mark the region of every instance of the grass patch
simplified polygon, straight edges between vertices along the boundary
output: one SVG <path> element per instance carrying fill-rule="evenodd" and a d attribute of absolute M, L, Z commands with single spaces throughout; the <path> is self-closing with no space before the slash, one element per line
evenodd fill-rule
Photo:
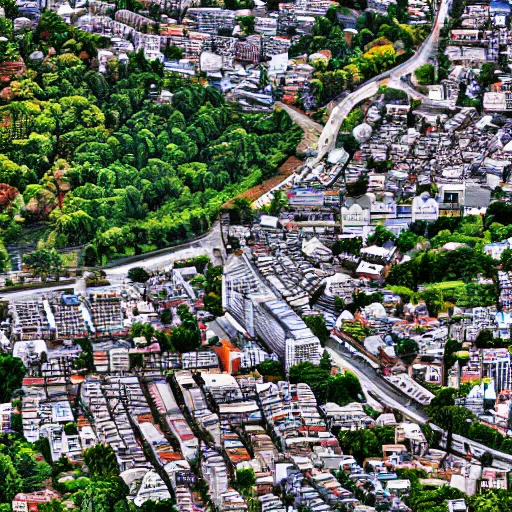
<path fill-rule="evenodd" d="M 75 283 L 75 280 L 62 280 L 60 281 L 54 281 L 43 283 L 38 283 L 18 284 L 11 286 L 0 288 L 0 292 L 6 293 L 25 290 L 49 288 L 59 286 L 71 285 Z M 68 290 L 63 290 L 67 292 L 73 293 L 73 289 L 71 288 Z"/>
<path fill-rule="evenodd" d="M 426 284 L 424 285 L 425 289 L 429 289 L 432 288 L 444 290 L 449 289 L 463 288 L 465 287 L 465 283 L 460 280 L 456 280 L 458 281 L 442 281 L 444 282 Z"/>

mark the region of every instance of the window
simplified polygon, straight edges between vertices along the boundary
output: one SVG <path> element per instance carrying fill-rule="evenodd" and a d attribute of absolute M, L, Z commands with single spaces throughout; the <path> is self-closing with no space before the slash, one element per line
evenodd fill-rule
<path fill-rule="evenodd" d="M 442 202 L 449 203 L 458 203 L 459 201 L 459 193 L 457 192 L 445 192 L 444 195 L 444 201 Z"/>

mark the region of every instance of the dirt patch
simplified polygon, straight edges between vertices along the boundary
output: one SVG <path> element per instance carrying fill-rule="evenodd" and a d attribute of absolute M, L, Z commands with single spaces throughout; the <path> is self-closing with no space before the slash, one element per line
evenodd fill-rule
<path fill-rule="evenodd" d="M 221 209 L 228 210 L 233 207 L 233 201 L 238 198 L 243 198 L 252 203 L 260 197 L 274 188 L 296 171 L 302 168 L 304 162 L 294 156 L 290 156 L 282 165 L 279 169 L 276 175 L 266 180 L 261 184 L 251 188 L 226 202 Z"/>
<path fill-rule="evenodd" d="M 288 114 L 294 123 L 298 125 L 304 132 L 303 138 L 297 147 L 296 152 L 298 156 L 305 156 L 312 151 L 317 149 L 318 145 L 318 141 L 323 129 L 323 126 L 307 116 L 304 112 L 297 108 L 280 102 L 275 102 L 275 108 L 280 109 L 284 109 Z"/>

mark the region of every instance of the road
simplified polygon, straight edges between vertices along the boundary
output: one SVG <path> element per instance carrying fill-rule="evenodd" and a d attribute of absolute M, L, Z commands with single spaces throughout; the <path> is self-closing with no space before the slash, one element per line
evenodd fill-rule
<path fill-rule="evenodd" d="M 305 114 L 297 109 L 291 107 L 279 101 L 275 101 L 275 108 L 285 110 L 295 124 L 296 124 L 304 131 L 304 135 L 301 141 L 297 147 L 297 155 L 306 154 L 313 148 L 316 148 L 318 143 L 319 138 L 323 130 L 323 126 L 315 121 Z"/>
<path fill-rule="evenodd" d="M 380 86 L 390 78 L 395 84 L 400 77 L 408 75 L 427 62 L 436 49 L 439 39 L 440 30 L 444 25 L 448 12 L 450 0 L 441 0 L 441 2 L 432 31 L 415 53 L 410 59 L 394 68 L 379 75 L 361 85 L 361 86 L 343 99 L 333 109 L 318 142 L 318 153 L 315 159 L 309 165 L 312 167 L 318 164 L 324 157 L 329 152 L 335 148 L 337 136 L 344 120 L 354 107 L 364 100 L 376 94 Z"/>
<path fill-rule="evenodd" d="M 331 340 L 326 349 L 336 365 L 342 368 L 353 372 L 359 379 L 367 397 L 371 398 L 378 397 L 378 402 L 393 409 L 400 411 L 404 416 L 418 423 L 422 424 L 427 421 L 427 417 L 424 412 L 412 405 L 408 404 L 409 399 L 397 391 L 388 383 L 377 375 L 371 366 L 363 361 L 353 358 L 348 352 L 341 348 L 337 342 Z"/>
<path fill-rule="evenodd" d="M 199 239 L 166 249 L 164 254 L 160 251 L 155 255 L 148 254 L 148 256 L 133 262 L 115 264 L 105 269 L 106 277 L 114 287 L 126 281 L 126 275 L 131 268 L 138 267 L 143 267 L 149 270 L 154 270 L 161 269 L 169 265 L 173 261 L 185 259 L 204 254 L 209 255 L 215 265 L 222 264 L 213 253 L 214 248 L 219 248 L 224 252 L 220 228 L 220 223 L 216 222 L 208 233 Z M 42 289 L 26 290 L 8 293 L 3 293 L 1 297 L 3 299 L 15 301 L 34 299 L 39 296 L 68 289 L 73 287 L 76 293 L 85 293 L 85 281 L 79 278 L 74 285 L 58 285 Z"/>
<path fill-rule="evenodd" d="M 223 248 L 219 222 L 216 222 L 205 236 L 198 240 L 181 245 L 174 248 L 169 248 L 166 254 L 150 255 L 146 258 L 134 262 L 113 266 L 109 268 L 105 268 L 106 278 L 113 284 L 122 282 L 131 268 L 138 267 L 143 267 L 148 270 L 153 270 L 162 269 L 167 266 L 173 261 L 185 259 L 204 254 L 209 255 L 214 264 L 218 264 L 213 253 L 214 248 Z"/>
<path fill-rule="evenodd" d="M 339 367 L 353 372 L 358 378 L 367 397 L 376 399 L 380 403 L 401 412 L 406 418 L 423 425 L 427 420 L 427 414 L 418 406 L 411 405 L 408 398 L 399 392 L 377 374 L 369 364 L 355 358 L 331 338 L 326 349 L 334 362 Z M 452 451 L 464 456 L 469 448 L 474 457 L 478 457 L 486 451 L 507 467 L 512 468 L 512 455 L 498 451 L 454 433 L 453 438 Z M 442 432 L 444 431 L 435 425 L 431 424 L 432 429 Z M 368 405 L 373 405 L 370 400 Z"/>

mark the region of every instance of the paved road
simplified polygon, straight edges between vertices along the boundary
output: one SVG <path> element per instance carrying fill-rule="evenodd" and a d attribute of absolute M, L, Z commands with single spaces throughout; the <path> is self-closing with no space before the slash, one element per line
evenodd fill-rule
<path fill-rule="evenodd" d="M 399 411 L 407 418 L 422 425 L 428 420 L 425 412 L 418 406 L 410 405 L 408 397 L 402 394 L 379 376 L 369 364 L 355 358 L 335 341 L 331 339 L 326 348 L 335 364 L 344 369 L 351 371 L 356 374 L 360 381 L 366 396 L 377 399 L 382 404 Z M 481 444 L 458 435 L 454 434 L 453 439 L 452 451 L 464 456 L 468 446 L 473 456 L 477 458 L 486 451 L 507 467 L 512 468 L 512 455 L 491 449 Z M 431 425 L 434 430 L 444 432 L 438 426 Z"/>
<path fill-rule="evenodd" d="M 149 270 L 153 270 L 162 269 L 167 266 L 172 262 L 178 260 L 185 259 L 204 254 L 209 255 L 216 264 L 213 252 L 214 248 L 223 248 L 220 229 L 220 223 L 216 222 L 212 227 L 208 234 L 199 240 L 185 244 L 185 246 L 179 246 L 175 248 L 169 248 L 165 254 L 160 254 L 148 257 L 138 261 L 106 268 L 107 279 L 113 284 L 122 282 L 126 277 L 126 275 L 131 268 L 138 267 L 143 267 Z"/>
<path fill-rule="evenodd" d="M 441 0 L 441 2 L 432 31 L 411 59 L 386 72 L 383 73 L 363 84 L 357 89 L 340 101 L 340 102 L 332 111 L 328 121 L 325 126 L 318 143 L 318 155 L 310 165 L 313 166 L 319 163 L 327 153 L 335 148 L 336 139 L 342 123 L 346 117 L 355 106 L 362 101 L 376 94 L 380 85 L 388 79 L 397 79 L 413 72 L 419 67 L 427 63 L 430 57 L 436 49 L 438 44 L 440 31 L 446 19 L 448 12 L 450 0 Z"/>
<path fill-rule="evenodd" d="M 213 248 L 223 248 L 220 229 L 220 223 L 216 222 L 205 236 L 195 241 L 189 242 L 166 250 L 165 254 L 148 255 L 146 258 L 130 263 L 122 263 L 105 269 L 106 277 L 113 286 L 118 285 L 123 283 L 129 270 L 135 267 L 143 267 L 149 270 L 154 270 L 161 269 L 169 265 L 173 261 L 190 258 L 196 256 L 205 254 L 210 256 L 214 264 L 222 264 L 213 254 Z M 80 279 L 73 285 L 58 285 L 42 289 L 28 290 L 2 294 L 1 298 L 8 300 L 26 300 L 35 298 L 39 296 L 66 289 L 73 287 L 77 293 L 83 293 L 85 290 L 85 281 Z"/>
<path fill-rule="evenodd" d="M 348 352 L 341 348 L 336 341 L 330 341 L 328 345 L 327 350 L 335 364 L 356 374 L 360 381 L 366 396 L 375 399 L 378 397 L 378 401 L 384 405 L 399 411 L 406 417 L 418 423 L 422 424 L 427 421 L 427 417 L 425 413 L 415 406 L 408 404 L 409 399 L 397 391 L 386 381 L 378 376 L 370 365 L 358 359 L 353 358 Z"/>

